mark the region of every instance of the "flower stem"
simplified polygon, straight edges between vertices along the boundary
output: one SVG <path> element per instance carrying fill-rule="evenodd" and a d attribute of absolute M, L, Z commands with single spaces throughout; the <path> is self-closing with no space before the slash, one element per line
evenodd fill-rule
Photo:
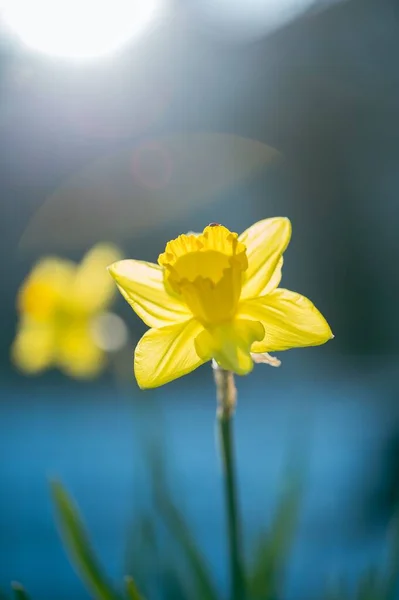
<path fill-rule="evenodd" d="M 245 581 L 242 561 L 241 544 L 241 536 L 237 497 L 232 422 L 236 400 L 236 392 L 233 374 L 218 367 L 214 367 L 214 371 L 217 390 L 218 404 L 217 418 L 220 443 L 220 448 L 223 464 L 223 470 L 228 530 L 229 555 L 231 584 L 230 600 L 245 600 Z"/>

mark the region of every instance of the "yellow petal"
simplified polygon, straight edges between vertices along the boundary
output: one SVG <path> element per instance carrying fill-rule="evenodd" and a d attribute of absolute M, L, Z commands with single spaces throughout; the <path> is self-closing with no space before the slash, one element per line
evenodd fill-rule
<path fill-rule="evenodd" d="M 214 358 L 220 367 L 227 370 L 230 370 L 240 375 L 244 375 L 250 372 L 253 367 L 253 361 L 250 352 L 254 341 L 263 339 L 264 335 L 264 329 L 262 324 L 253 320 L 239 319 L 232 322 L 222 324 L 210 330 L 205 330 L 195 339 L 195 345 L 197 352 L 205 361 Z"/>
<path fill-rule="evenodd" d="M 142 388 L 152 388 L 160 386 L 182 376 L 187 374 L 205 362 L 196 353 L 194 342 L 195 337 L 204 329 L 197 320 L 192 319 L 181 323 L 147 331 L 136 346 L 134 358 L 134 370 L 138 385 Z"/>
<path fill-rule="evenodd" d="M 32 374 L 40 372 L 47 368 L 53 362 L 54 356 L 54 329 L 46 323 L 40 323 L 28 320 L 23 322 L 16 336 L 11 349 L 11 357 L 14 364 L 22 371 L 28 374 Z"/>
<path fill-rule="evenodd" d="M 62 333 L 58 333 L 56 353 L 57 352 L 56 361 L 61 370 L 72 377 L 79 378 L 92 378 L 98 375 L 104 366 L 105 358 L 103 351 L 96 345 L 92 336 L 89 322 L 82 322 L 75 323 L 71 322 Z"/>
<path fill-rule="evenodd" d="M 157 328 L 181 322 L 188 319 L 192 316 L 189 310 L 178 297 L 166 290 L 164 284 L 162 267 L 151 263 L 135 260 L 124 260 L 112 264 L 109 268 L 109 272 L 115 280 L 123 296 L 142 320 L 149 326 Z"/>
<path fill-rule="evenodd" d="M 115 245 L 102 243 L 93 247 L 84 257 L 77 270 L 74 282 L 70 291 L 71 300 L 75 303 L 76 307 L 88 313 L 94 313 L 108 307 L 112 300 L 115 294 L 115 286 L 107 271 L 108 265 L 122 258 L 121 252 Z"/>
<path fill-rule="evenodd" d="M 285 350 L 297 347 L 313 346 L 323 344 L 333 337 L 331 330 L 326 320 L 309 299 L 297 293 L 283 289 L 277 289 L 266 296 L 260 298 L 244 301 L 239 307 L 239 316 L 259 321 L 263 324 L 265 332 L 264 340 L 253 343 L 252 352 L 259 353 Z"/>
<path fill-rule="evenodd" d="M 291 235 L 291 224 L 288 218 L 281 217 L 277 217 L 259 221 L 242 233 L 239 237 L 239 241 L 245 244 L 247 250 L 248 268 L 244 276 L 241 298 L 244 299 L 254 298 L 268 293 L 277 287 L 281 279 L 281 271 L 282 263 L 281 256 L 288 245 Z"/>

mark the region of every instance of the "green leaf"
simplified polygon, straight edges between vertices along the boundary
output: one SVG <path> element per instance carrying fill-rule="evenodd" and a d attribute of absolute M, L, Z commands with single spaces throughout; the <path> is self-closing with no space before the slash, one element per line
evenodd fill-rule
<path fill-rule="evenodd" d="M 55 507 L 61 537 L 70 559 L 86 586 L 90 594 L 98 600 L 119 600 L 119 596 L 114 592 L 105 578 L 92 549 L 78 510 L 61 483 L 54 481 L 50 483 L 52 497 Z"/>
<path fill-rule="evenodd" d="M 194 587 L 197 591 L 199 600 L 218 600 L 218 595 L 215 589 L 204 558 L 195 541 L 187 524 L 186 523 L 182 513 L 174 502 L 169 491 L 165 478 L 162 457 L 159 453 L 152 454 L 151 468 L 153 478 L 154 496 L 156 505 L 166 526 L 183 552 L 191 572 L 194 582 Z"/>
<path fill-rule="evenodd" d="M 126 576 L 125 578 L 125 582 L 126 592 L 129 599 L 130 600 L 144 600 L 144 598 L 140 595 L 135 583 L 132 577 L 130 576 Z"/>
<path fill-rule="evenodd" d="M 260 539 L 255 554 L 255 561 L 249 581 L 250 598 L 254 600 L 270 600 L 276 596 L 278 586 L 292 543 L 297 524 L 302 487 L 300 478 L 296 476 L 288 479 L 288 484 L 279 501 L 269 532 Z"/>
<path fill-rule="evenodd" d="M 12 590 L 13 588 L 14 596 L 15 600 L 29 600 L 29 597 L 23 586 L 18 582 L 12 582 L 11 584 Z"/>

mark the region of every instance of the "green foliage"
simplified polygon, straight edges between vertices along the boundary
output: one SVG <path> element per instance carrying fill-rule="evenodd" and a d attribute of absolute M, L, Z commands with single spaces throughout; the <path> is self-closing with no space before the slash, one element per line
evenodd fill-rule
<path fill-rule="evenodd" d="M 125 578 L 125 582 L 126 594 L 129 600 L 143 600 L 143 598 L 139 593 L 135 583 L 132 577 L 128 576 Z"/>
<path fill-rule="evenodd" d="M 136 522 L 134 537 L 137 542 L 132 571 L 142 566 L 147 551 L 149 564 L 153 565 L 152 576 L 156 572 L 162 582 L 162 600 L 220 600 L 205 560 L 180 509 L 171 494 L 166 476 L 163 460 L 157 452 L 152 458 L 150 467 L 155 514 L 150 513 L 141 520 L 141 534 Z M 277 504 L 268 531 L 261 535 L 254 553 L 252 566 L 248 568 L 247 583 L 248 596 L 244 600 L 281 600 L 284 574 L 296 530 L 304 480 L 298 474 L 289 477 Z M 71 560 L 94 600 L 145 600 L 132 577 L 126 576 L 124 594 L 116 592 L 105 577 L 91 546 L 77 508 L 61 484 L 57 482 L 51 482 L 51 490 L 62 539 Z M 387 563 L 385 569 L 370 568 L 364 573 L 355 586 L 348 586 L 343 579 L 329 587 L 323 596 L 324 600 L 395 600 L 398 589 L 399 571 L 399 520 L 395 519 L 392 531 Z M 186 577 L 181 576 L 177 562 L 172 563 L 170 549 L 173 544 L 177 546 L 186 563 Z M 14 583 L 13 588 L 15 600 L 28 600 L 28 595 L 20 584 Z M 162 545 L 160 525 L 166 526 L 169 538 L 166 542 L 167 553 L 163 555 L 160 549 Z"/>
<path fill-rule="evenodd" d="M 62 485 L 58 482 L 52 481 L 51 486 L 52 498 L 56 511 L 60 534 L 72 564 L 74 565 L 92 597 L 98 600 L 120 600 L 121 596 L 114 591 L 105 577 L 94 553 L 92 549 L 82 521 L 77 508 Z M 131 595 L 133 588 L 131 578 L 126 584 L 127 592 L 129 595 L 130 600 L 141 600 L 136 591 L 136 596 Z"/>
<path fill-rule="evenodd" d="M 162 458 L 156 453 L 152 455 L 152 475 L 154 498 L 156 508 L 163 521 L 172 537 L 177 544 L 186 560 L 192 580 L 193 593 L 198 600 L 218 600 L 218 595 L 213 583 L 205 560 L 195 541 L 182 513 L 173 499 L 167 483 Z"/>
<path fill-rule="evenodd" d="M 29 600 L 29 597 L 26 591 L 22 585 L 18 582 L 12 582 L 11 586 L 13 590 L 14 594 L 14 599 L 17 600 Z"/>
<path fill-rule="evenodd" d="M 132 533 L 129 537 L 130 546 L 128 560 L 128 571 L 133 573 L 141 588 L 146 591 L 149 598 L 159 595 L 159 582 L 162 587 L 161 594 L 162 600 L 184 600 L 195 597 L 195 593 L 191 590 L 186 578 L 181 571 L 180 561 L 174 560 L 175 556 L 170 549 L 171 543 L 168 538 L 165 549 L 162 544 L 159 519 L 153 519 L 148 515 L 140 515 L 134 525 Z"/>
<path fill-rule="evenodd" d="M 160 565 L 160 550 L 158 541 L 156 523 L 151 514 L 146 512 L 141 512 L 133 521 L 128 528 L 127 539 L 125 567 L 125 571 L 133 576 L 139 588 L 143 590 L 151 597 L 151 593 L 154 581 L 154 572 L 159 573 Z"/>
<path fill-rule="evenodd" d="M 194 588 L 198 591 L 196 595 L 200 600 L 217 600 L 217 595 L 215 590 L 205 561 L 187 525 L 181 512 L 171 498 L 165 495 L 158 497 L 158 503 L 160 511 L 165 523 L 174 539 L 180 547 L 185 557 L 193 579 Z"/>
<path fill-rule="evenodd" d="M 388 563 L 386 569 L 379 569 L 375 567 L 371 567 L 364 572 L 354 589 L 353 593 L 350 593 L 348 585 L 342 580 L 337 584 L 330 586 L 323 600 L 394 600 L 397 598 L 399 579 L 399 521 L 397 515 L 390 531 L 391 537 L 388 552 Z"/>
<path fill-rule="evenodd" d="M 291 547 L 296 529 L 300 504 L 302 486 L 298 476 L 293 476 L 288 478 L 286 486 L 277 505 L 269 532 L 261 535 L 254 554 L 254 564 L 249 576 L 248 587 L 251 600 L 274 600 L 280 596 L 280 583 Z"/>

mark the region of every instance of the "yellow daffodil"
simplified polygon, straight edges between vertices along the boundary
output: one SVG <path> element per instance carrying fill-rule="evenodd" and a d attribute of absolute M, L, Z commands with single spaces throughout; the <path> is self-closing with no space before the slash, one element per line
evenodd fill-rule
<path fill-rule="evenodd" d="M 164 253 L 159 256 L 158 265 L 136 260 L 124 260 L 111 265 L 109 269 L 122 294 L 138 315 L 150 328 L 137 344 L 133 366 L 139 387 L 148 388 L 159 386 L 190 372 L 205 362 L 214 359 L 220 367 L 241 375 L 247 374 L 252 370 L 254 361 L 252 354 L 265 353 L 265 361 L 270 363 L 268 352 L 322 344 L 333 337 L 329 325 L 310 300 L 297 293 L 276 287 L 280 284 L 283 260 L 282 256 L 292 235 L 290 221 L 285 218 L 273 218 L 259 221 L 239 235 L 218 224 L 211 224 L 200 234 L 181 235 L 167 244 Z"/>
<path fill-rule="evenodd" d="M 51 366 L 57 366 L 70 376 L 82 378 L 96 376 L 104 364 L 104 353 L 96 339 L 96 325 L 103 316 L 106 309 L 113 299 L 115 287 L 109 277 L 106 268 L 109 262 L 121 258 L 120 252 L 113 245 L 99 244 L 87 253 L 80 265 L 64 259 L 49 257 L 39 261 L 23 283 L 19 292 L 17 307 L 20 317 L 17 334 L 12 347 L 12 359 L 18 368 L 29 374 L 37 373 Z"/>

